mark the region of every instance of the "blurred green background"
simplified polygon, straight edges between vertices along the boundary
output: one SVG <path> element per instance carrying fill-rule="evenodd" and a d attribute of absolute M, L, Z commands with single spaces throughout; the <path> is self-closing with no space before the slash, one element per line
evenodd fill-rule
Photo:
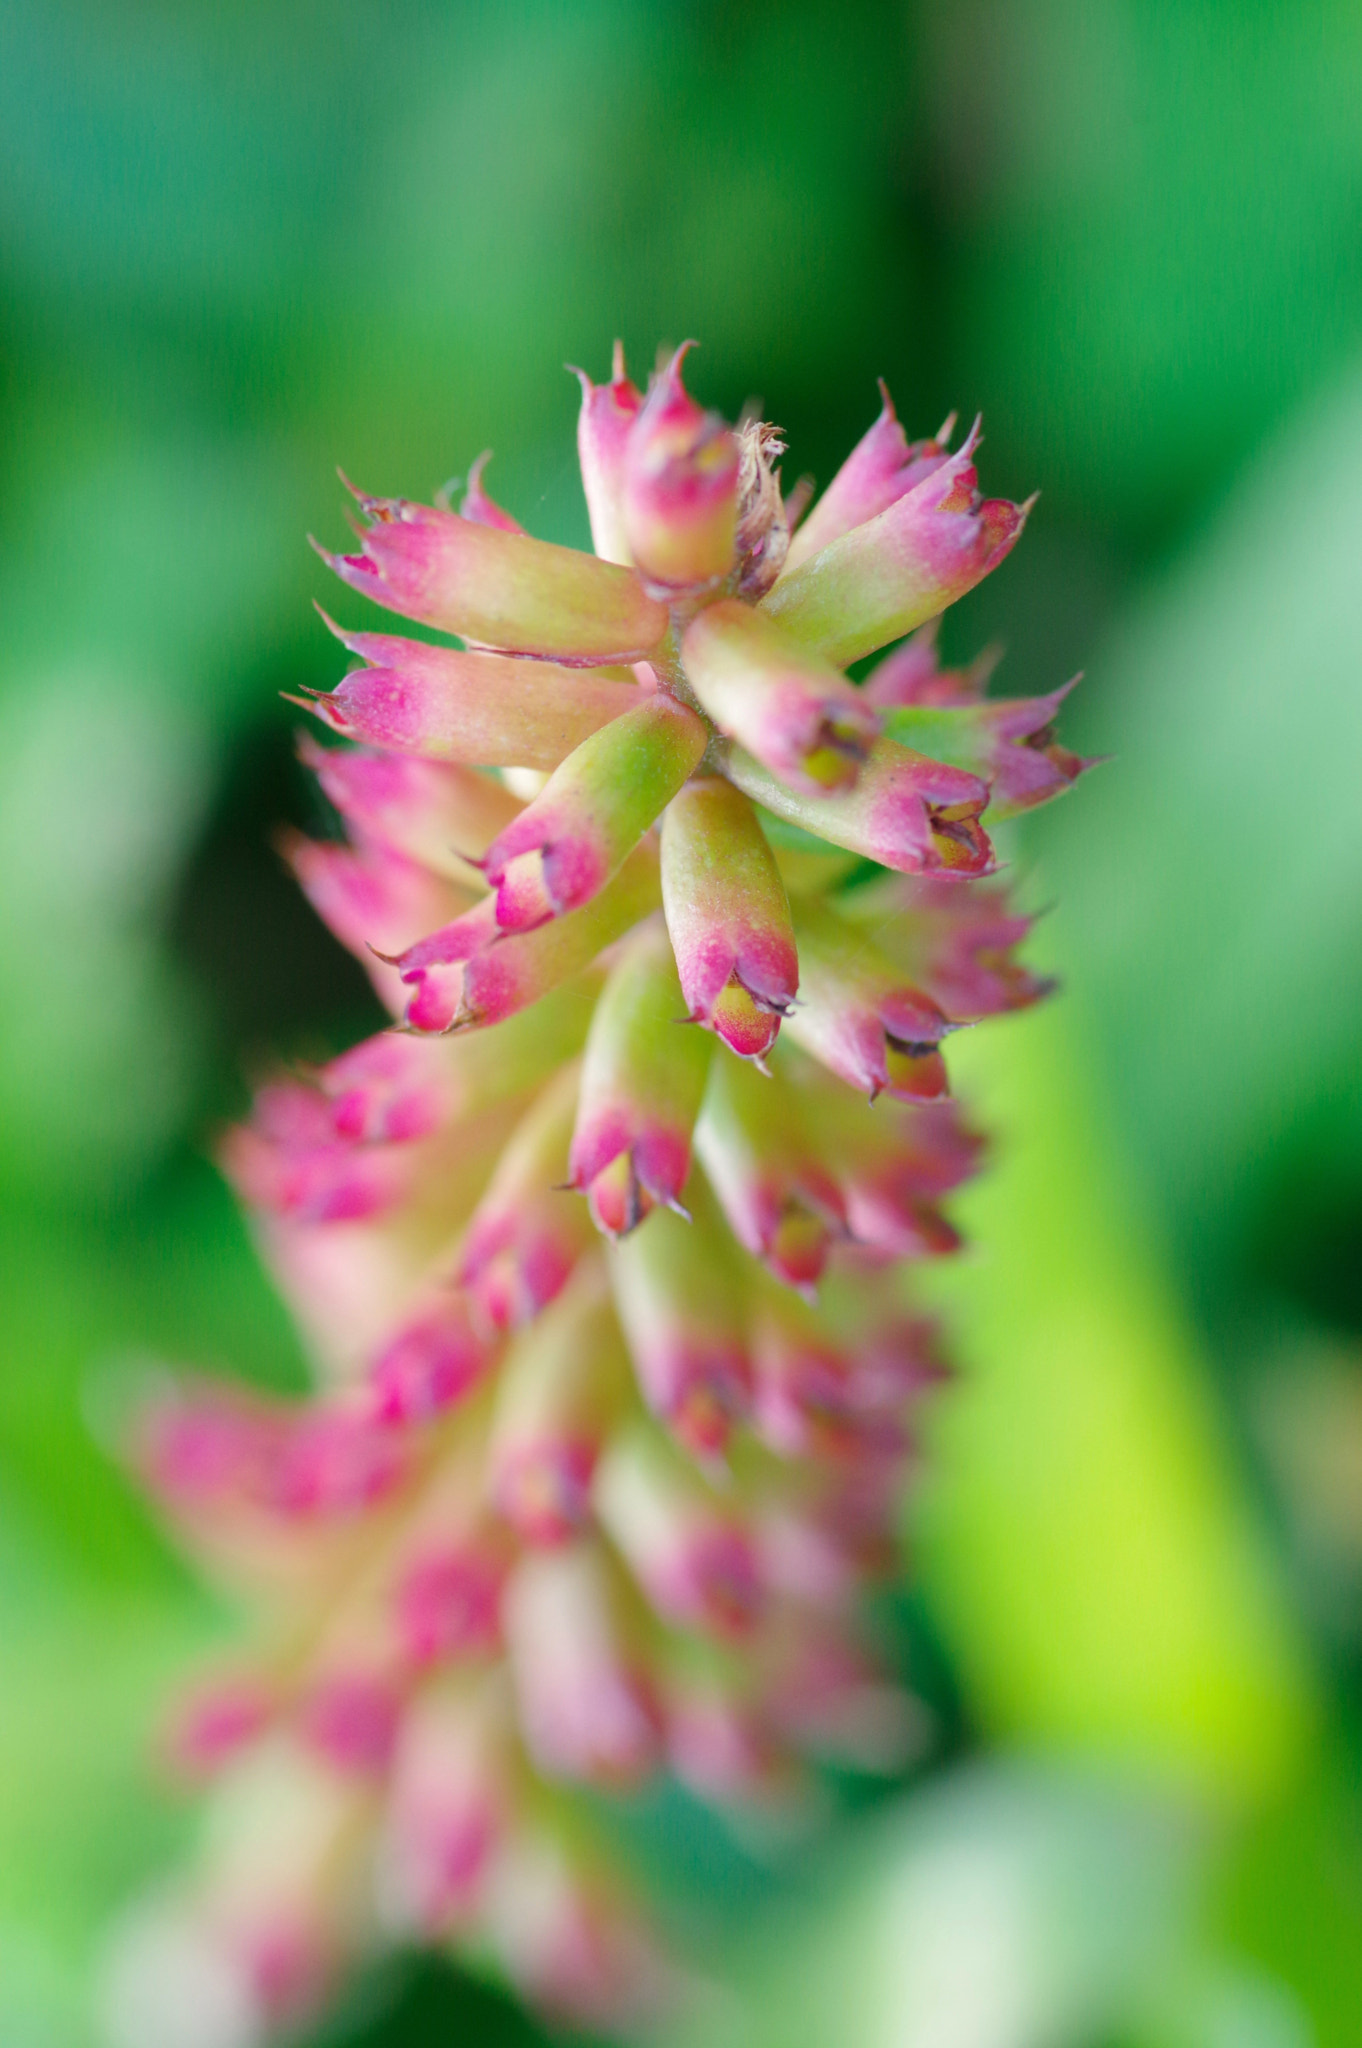
<path fill-rule="evenodd" d="M 361 973 L 317 928 L 269 847 L 279 821 L 317 822 L 278 691 L 335 679 L 337 653 L 310 608 L 327 581 L 302 536 L 342 532 L 337 462 L 372 490 L 424 496 L 492 444 L 492 490 L 544 536 L 584 542 L 567 359 L 602 375 L 617 332 L 643 369 L 660 341 L 700 336 L 693 384 L 730 415 L 752 394 L 791 434 L 787 474 L 827 476 L 873 415 L 881 372 L 912 431 L 983 408 L 987 490 L 1044 493 L 1021 549 L 947 624 L 951 653 L 1005 639 L 1004 691 L 1043 689 L 1086 667 L 1065 737 L 1116 760 L 1016 837 L 1013 870 L 1049 915 L 1035 949 L 1066 981 L 1058 1004 L 973 1036 L 957 1084 L 997 1133 L 995 1169 L 962 1206 L 978 1248 L 938 1284 L 959 1329 L 963 1379 L 941 1404 L 911 1534 L 915 1576 L 892 1617 L 939 1734 L 911 1785 L 852 1788 L 832 1837 L 774 1861 L 742 1854 L 677 1800 L 657 1799 L 623 1824 L 719 1991 L 684 2043 L 855 2048 L 1355 2048 L 1362 2030 L 1362 13 L 1354 0 L 882 0 L 350 6 L 281 0 L 0 0 L 0 1330 L 0 2039 L 7 2048 L 85 2048 L 90 1964 L 109 1914 L 186 1840 L 193 1820 L 149 1773 L 145 1738 L 166 1678 L 221 1626 L 98 1446 L 103 1390 L 128 1358 L 149 1352 L 292 1384 L 300 1359 L 205 1151 L 269 1057 L 339 1048 L 376 1021 Z M 442 1964 L 398 1960 L 369 1975 L 323 2035 L 332 2048 L 537 2040 L 507 2001 Z"/>

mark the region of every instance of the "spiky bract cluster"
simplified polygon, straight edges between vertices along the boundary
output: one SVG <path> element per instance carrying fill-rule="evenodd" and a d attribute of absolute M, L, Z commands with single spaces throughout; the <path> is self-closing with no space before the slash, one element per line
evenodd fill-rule
<path fill-rule="evenodd" d="M 564 1788 L 631 1786 L 661 1768 L 730 1812 L 798 1801 L 817 1755 L 892 1764 L 911 1723 L 862 1634 L 859 1591 L 890 1566 L 917 1396 L 941 1371 L 933 1334 L 907 1307 L 906 1267 L 957 1244 L 939 1203 L 974 1167 L 977 1145 L 948 1096 L 941 1044 L 960 1025 L 1031 1002 L 1042 989 L 1013 955 L 1028 926 L 993 882 L 992 820 L 1063 791 L 1083 765 L 1052 737 L 1058 699 L 986 699 L 987 666 L 942 672 L 930 623 L 1009 552 L 1026 509 L 977 495 L 974 433 L 908 443 L 889 403 L 801 524 L 779 489 L 780 436 L 758 422 L 733 430 L 686 394 L 679 353 L 641 394 L 618 357 L 608 384 L 583 379 L 579 443 L 595 556 L 533 540 L 486 495 L 478 464 L 459 511 L 363 496 L 359 551 L 326 559 L 353 589 L 463 644 L 333 629 L 362 664 L 310 707 L 345 746 L 304 748 L 349 837 L 291 846 L 292 865 L 320 916 L 365 963 L 399 1026 L 264 1091 L 223 1156 L 317 1365 L 318 1392 L 301 1404 L 181 1379 L 140 1410 L 132 1440 L 140 1468 L 197 1554 L 262 1606 L 258 1654 L 205 1682 L 176 1728 L 180 1759 L 218 1778 L 202 1864 L 125 1942 L 116 1974 L 125 2011 L 171 1982 L 215 1985 L 242 2043 L 317 2006 L 352 1953 L 382 1936 L 456 1942 L 489 1955 L 533 2000 L 599 2023 L 629 2016 L 665 1975 Z M 900 642 L 861 683 L 845 667 Z"/>

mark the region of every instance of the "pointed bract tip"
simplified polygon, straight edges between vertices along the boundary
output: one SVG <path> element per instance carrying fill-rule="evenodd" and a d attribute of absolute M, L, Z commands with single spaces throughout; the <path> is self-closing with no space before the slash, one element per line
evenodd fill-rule
<path fill-rule="evenodd" d="M 662 380 L 678 388 L 682 388 L 681 368 L 685 358 L 700 343 L 694 338 L 690 338 L 680 344 L 675 350 L 662 372 Z"/>
<path fill-rule="evenodd" d="M 897 420 L 897 414 L 887 382 L 883 376 L 877 378 L 877 385 L 882 403 L 882 410 L 881 417 L 888 420 Z"/>

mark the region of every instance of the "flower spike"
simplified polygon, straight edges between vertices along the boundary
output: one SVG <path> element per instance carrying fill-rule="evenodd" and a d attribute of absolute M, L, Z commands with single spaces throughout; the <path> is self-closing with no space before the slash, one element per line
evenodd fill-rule
<path fill-rule="evenodd" d="M 591 1836 L 590 1808 L 664 1767 L 720 1811 L 813 1826 L 829 1799 L 811 1776 L 814 1758 L 895 1771 L 924 1739 L 924 1719 L 872 1649 L 862 1597 L 894 1572 L 924 1398 L 946 1375 L 939 1335 L 913 1306 L 914 1266 L 960 1245 L 950 1198 L 979 1168 L 984 1145 L 947 1092 L 942 1043 L 957 1026 L 1035 1002 L 1051 985 L 1017 957 L 1032 924 L 993 875 L 992 821 L 1061 794 L 1086 766 L 1053 731 L 1063 692 L 1017 701 L 984 694 L 992 658 L 942 671 L 933 621 L 1011 549 L 1028 509 L 977 496 L 977 435 L 909 441 L 889 402 L 801 523 L 811 485 L 782 492 L 783 430 L 752 415 L 732 428 L 686 393 L 680 349 L 640 394 L 617 346 L 608 383 L 581 378 L 577 439 L 594 555 L 534 539 L 488 495 L 480 456 L 456 510 L 362 495 L 359 549 L 327 560 L 354 590 L 464 645 L 328 626 L 358 665 L 305 706 L 340 744 L 301 743 L 346 839 L 285 842 L 304 891 L 400 1022 L 318 1065 L 272 1076 L 218 1151 L 312 1362 L 313 1391 L 281 1398 L 179 1374 L 146 1381 L 120 1440 L 177 1538 L 226 1589 L 261 1605 L 253 1639 L 206 1677 L 169 1737 L 181 1773 L 210 1779 L 208 1836 L 180 1887 L 127 1924 L 108 1974 L 107 2032 L 184 2048 L 205 2010 L 243 2044 L 312 2029 L 352 1963 L 396 1940 L 453 1944 L 565 2026 L 644 2037 L 685 1987 Z M 897 641 L 862 683 L 845 666 Z"/>

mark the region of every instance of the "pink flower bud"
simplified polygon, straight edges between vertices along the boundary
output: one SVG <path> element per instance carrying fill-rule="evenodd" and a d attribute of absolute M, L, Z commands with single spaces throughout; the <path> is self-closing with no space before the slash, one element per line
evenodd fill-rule
<path fill-rule="evenodd" d="M 644 657 L 667 630 L 666 611 L 645 592 L 634 573 L 572 550 L 404 500 L 383 500 L 355 493 L 368 520 L 358 555 L 320 554 L 344 581 L 389 609 L 484 646 L 588 665 Z"/>
<path fill-rule="evenodd" d="M 669 1623 L 724 1637 L 739 1637 L 753 1627 L 764 1597 L 751 1540 L 731 1510 L 723 1507 L 690 1462 L 654 1426 L 641 1422 L 612 1441 L 603 1458 L 596 1478 L 595 1499 L 600 1520 L 656 1611 Z"/>
<path fill-rule="evenodd" d="M 993 849 L 979 822 L 988 800 L 988 786 L 977 777 L 915 753 L 891 739 L 881 738 L 874 744 L 852 790 L 811 797 L 791 789 L 740 748 L 730 747 L 723 761 L 724 773 L 746 794 L 779 817 L 824 839 L 904 873 L 939 871 L 972 878 L 993 871 Z"/>
<path fill-rule="evenodd" d="M 341 736 L 384 749 L 477 766 L 521 766 L 552 770 L 583 740 L 639 700 L 636 685 L 551 664 L 477 651 L 458 651 L 385 634 L 343 633 L 333 627 L 343 644 L 370 665 L 347 675 L 330 693 L 312 696 L 304 706 Z"/>
<path fill-rule="evenodd" d="M 1061 745 L 1054 735 L 1059 706 L 1075 685 L 1071 682 L 1041 697 L 1026 699 L 997 698 L 942 706 L 911 705 L 888 711 L 885 724 L 891 737 L 973 772 L 990 783 L 989 818 L 1001 819 L 1040 805 L 1067 791 L 1082 772 L 1094 764 Z"/>
<path fill-rule="evenodd" d="M 195 1781 L 210 1778 L 261 1734 L 272 1720 L 277 1702 L 269 1686 L 253 1672 L 229 1672 L 200 1683 L 177 1704 L 165 1734 L 162 1750 L 175 1774 Z"/>
<path fill-rule="evenodd" d="M 524 1541 L 538 1546 L 558 1544 L 587 1526 L 590 1519 L 590 1486 L 602 1443 L 633 1396 L 632 1371 L 611 1303 L 603 1266 L 597 1258 L 581 1262 L 564 1292 L 511 1348 L 501 1374 L 488 1454 L 488 1497 Z"/>
<path fill-rule="evenodd" d="M 685 674 L 698 700 L 723 733 L 735 739 L 778 778 L 796 788 L 812 792 L 851 787 L 879 729 L 879 716 L 843 675 L 789 637 L 763 613 L 733 598 L 702 609 L 687 629 L 681 646 Z"/>
<path fill-rule="evenodd" d="M 507 1589 L 504 1610 L 513 1679 L 521 1723 L 532 1755 L 547 1774 L 612 1785 L 635 1783 L 656 1766 L 660 1745 L 660 1716 L 623 1587 L 604 1549 L 589 1539 L 565 1548 L 531 1553 L 521 1560 Z"/>
<path fill-rule="evenodd" d="M 756 1702 L 733 1697 L 719 1684 L 690 1682 L 678 1684 L 668 1703 L 668 1761 L 676 1777 L 697 1797 L 721 1808 L 762 1808 L 786 1804 L 800 1791 L 799 1776 Z"/>
<path fill-rule="evenodd" d="M 643 404 L 641 393 L 625 374 L 623 344 L 616 342 L 610 383 L 597 386 L 580 370 L 576 372 L 581 384 L 582 401 L 578 424 L 578 452 L 595 553 L 603 560 L 629 566 L 632 561 L 625 527 L 624 506 L 624 469 L 627 438 Z"/>
<path fill-rule="evenodd" d="M 281 841 L 285 857 L 314 910 L 341 943 L 359 958 L 388 1007 L 401 1011 L 401 994 L 391 969 L 378 955 L 400 951 L 417 933 L 459 916 L 474 899 L 472 893 L 374 840 L 352 847 L 308 840 L 292 833 Z"/>
<path fill-rule="evenodd" d="M 983 697 L 988 680 L 1001 658 L 1001 647 L 989 647 L 964 670 L 942 670 L 939 665 L 938 640 L 940 616 L 918 629 L 874 666 L 862 685 L 868 700 L 883 708 L 912 705 L 940 705 L 976 703 Z"/>
<path fill-rule="evenodd" d="M 846 1218 L 838 1183 L 816 1154 L 802 1130 L 798 1095 L 778 1076 L 761 1075 L 751 1065 L 720 1054 L 714 1062 L 696 1132 L 696 1150 L 735 1237 L 752 1255 L 765 1261 L 776 1276 L 794 1287 L 809 1287 L 819 1279 L 834 1241 L 846 1234 Z"/>
<path fill-rule="evenodd" d="M 582 743 L 552 775 L 542 791 L 493 841 L 481 866 L 495 892 L 497 922 L 504 931 L 523 931 L 582 906 L 598 893 L 701 760 L 709 737 L 702 720 L 667 696 L 650 695 Z"/>
<path fill-rule="evenodd" d="M 409 949 L 397 963 L 403 981 L 414 990 L 406 1011 L 406 1024 L 419 1031 L 457 1030 L 500 1023 L 586 968 L 601 951 L 656 906 L 660 893 L 657 848 L 645 839 L 635 849 L 612 880 L 584 908 L 528 932 L 499 936 L 492 896 L 462 918 Z"/>
<path fill-rule="evenodd" d="M 144 1485 L 171 1509 L 201 1510 L 212 1504 L 262 1494 L 277 1457 L 287 1420 L 281 1406 L 250 1395 L 245 1389 L 203 1380 L 167 1378 L 152 1385 L 133 1410 L 127 1433 L 127 1453 Z"/>
<path fill-rule="evenodd" d="M 437 1542 L 432 1536 L 403 1570 L 395 1595 L 395 1616 L 399 1640 L 406 1657 L 419 1667 L 483 1656 L 494 1650 L 500 1642 L 500 1607 L 509 1559 L 505 1550 L 475 1532 Z"/>
<path fill-rule="evenodd" d="M 552 2021 L 599 2033 L 635 2036 L 676 1998 L 675 1972 L 662 1960 L 625 1893 L 582 1862 L 579 1843 L 571 1854 L 564 1841 L 539 1827 L 518 1829 L 498 1862 L 489 1914 L 491 1944 L 512 1985 Z"/>
<path fill-rule="evenodd" d="M 679 1209 L 690 1166 L 690 1136 L 704 1090 L 712 1042 L 686 1027 L 682 993 L 668 939 L 659 919 L 640 927 L 611 971 L 589 1032 L 569 1165 L 570 1185 L 587 1196 L 592 1218 L 600 1230 L 616 1238 L 635 1228 L 656 1204 Z"/>
<path fill-rule="evenodd" d="M 953 1027 L 932 1000 L 911 986 L 862 931 L 825 906 L 811 902 L 798 905 L 796 926 L 801 960 L 801 1002 L 787 1023 L 787 1033 L 850 1086 L 873 1099 L 883 1090 L 898 1098 L 929 1099 L 945 1094 L 948 1082 L 938 1045 Z"/>
<path fill-rule="evenodd" d="M 784 1289 L 764 1288 L 755 1302 L 751 1340 L 756 1383 L 755 1417 L 763 1440 L 784 1458 L 855 1458 L 872 1440 L 895 1450 L 904 1442 L 898 1424 L 910 1399 L 942 1375 L 931 1325 L 905 1318 L 894 1310 L 855 1316 L 855 1329 L 846 1329 L 847 1317 L 831 1318 Z M 865 1275 L 853 1278 L 858 1307 L 864 1308 Z"/>
<path fill-rule="evenodd" d="M 425 1160 L 408 1145 L 374 1144 L 361 1147 L 335 1137 L 321 1093 L 302 1084 L 277 1085 L 258 1096 L 252 1124 L 231 1129 L 219 1147 L 219 1163 L 240 1197 L 254 1208 L 313 1222 L 353 1221 L 385 1212 L 407 1197 Z M 296 1107 L 315 1106 L 324 1120 L 325 1137 L 313 1138 L 279 1130 L 279 1111 L 288 1097 Z"/>
<path fill-rule="evenodd" d="M 910 880 L 887 877 L 846 898 L 846 911 L 857 923 L 870 923 L 882 948 L 906 975 L 954 1019 L 973 1020 L 1028 1006 L 1054 989 L 1053 981 L 1036 976 L 1013 957 L 1015 948 L 1027 938 L 1036 920 L 1014 913 L 1006 889 L 959 889 L 952 881 L 917 878 Z"/>
<path fill-rule="evenodd" d="M 512 1798 L 506 1703 L 499 1687 L 442 1684 L 427 1689 L 412 1705 L 404 1719 L 376 1858 L 379 1914 L 390 1931 L 433 1939 L 469 1924 L 482 1902 L 493 1859 L 507 1832 Z"/>
<path fill-rule="evenodd" d="M 767 1714 L 778 1734 L 794 1745 L 836 1763 L 891 1774 L 901 1770 L 922 1745 L 925 1731 L 923 1711 L 901 1688 L 887 1681 L 874 1660 L 843 1630 L 830 1621 L 815 1629 L 806 1623 L 797 1634 L 792 1630 L 770 1674 L 765 1700 Z"/>
<path fill-rule="evenodd" d="M 887 386 L 880 380 L 882 410 L 793 535 L 784 567 L 791 572 L 838 538 L 889 508 L 942 466 L 948 458 L 948 443 L 956 420 L 952 414 L 933 437 L 909 444 L 895 413 Z"/>
<path fill-rule="evenodd" d="M 460 518 L 513 534 L 524 535 L 526 529 L 492 500 L 482 485 L 482 475 L 491 457 L 491 450 L 485 450 L 475 461 L 469 471 L 464 495 L 459 508 Z"/>
<path fill-rule="evenodd" d="M 310 1076 L 325 1103 L 334 1134 L 351 1142 L 411 1142 L 537 1085 L 583 1046 L 598 987 L 588 974 L 545 995 L 538 1004 L 488 1031 L 457 1037 L 422 1037 L 388 1031 L 362 1042 Z"/>
<path fill-rule="evenodd" d="M 409 1471 L 409 1453 L 366 1408 L 338 1403 L 301 1412 L 284 1440 L 270 1476 L 269 1502 L 286 1517 L 339 1517 L 355 1516 L 394 1491 Z"/>
<path fill-rule="evenodd" d="M 447 1292 L 432 1306 L 411 1317 L 386 1344 L 370 1368 L 369 1383 L 376 1418 L 389 1426 L 424 1421 L 442 1413 L 468 1395 L 495 1364 L 496 1351 L 484 1328 L 474 1321 L 465 1297 Z"/>
<path fill-rule="evenodd" d="M 849 1229 L 854 1241 L 885 1257 L 913 1259 L 948 1253 L 958 1248 L 959 1236 L 940 1214 L 935 1203 L 977 1170 L 981 1141 L 965 1127 L 953 1102 L 867 1102 L 838 1087 L 829 1075 L 800 1070 L 798 1079 L 804 1120 L 824 1157 L 834 1162 L 844 1198 Z"/>
<path fill-rule="evenodd" d="M 531 1321 L 559 1292 L 591 1238 L 589 1221 L 562 1190 L 568 1171 L 568 1150 L 578 1098 L 578 1070 L 569 1064 L 554 1078 L 527 1111 L 504 1149 L 494 1175 L 468 1226 L 460 1250 L 458 1276 L 485 1322 L 503 1331 Z"/>
<path fill-rule="evenodd" d="M 481 880 L 475 864 L 494 838 L 524 807 L 496 778 L 461 765 L 363 748 L 326 749 L 304 736 L 299 741 L 299 758 L 316 774 L 323 791 L 361 841 L 378 841 L 394 852 L 476 890 Z"/>
<path fill-rule="evenodd" d="M 962 448 L 881 513 L 840 536 L 780 579 L 764 601 L 764 608 L 793 634 L 842 667 L 902 636 L 945 609 L 988 574 L 1016 543 L 1030 508 L 1000 499 L 980 501 L 973 455 L 978 439 L 977 424 Z"/>
<path fill-rule="evenodd" d="M 624 524 L 630 555 L 650 587 L 665 592 L 709 584 L 725 576 L 734 564 L 740 458 L 737 439 L 719 415 L 706 412 L 685 392 L 680 373 L 688 342 L 654 379 L 645 402 L 629 433 L 625 449 L 623 501 Z"/>
<path fill-rule="evenodd" d="M 400 1721 L 401 1702 L 394 1689 L 377 1676 L 361 1671 L 343 1671 L 325 1676 L 313 1684 L 301 1705 L 298 1721 L 300 1737 L 339 1772 L 372 1777 L 383 1775 L 390 1763 Z"/>
<path fill-rule="evenodd" d="M 693 1223 L 662 1209 L 619 1244 L 609 1264 L 616 1304 L 645 1401 L 687 1448 L 704 1458 L 722 1451 L 733 1424 L 750 1406 L 751 1378 L 737 1277 L 728 1242 L 708 1191 L 694 1174 L 687 1190 Z"/>
<path fill-rule="evenodd" d="M 747 798 L 723 779 L 707 777 L 690 782 L 669 804 L 662 826 L 662 887 L 666 918 L 687 1008 L 693 1020 L 716 1032 L 737 1055 L 758 1059 L 768 1052 L 798 988 L 798 963 L 788 903 L 776 863 Z"/>

